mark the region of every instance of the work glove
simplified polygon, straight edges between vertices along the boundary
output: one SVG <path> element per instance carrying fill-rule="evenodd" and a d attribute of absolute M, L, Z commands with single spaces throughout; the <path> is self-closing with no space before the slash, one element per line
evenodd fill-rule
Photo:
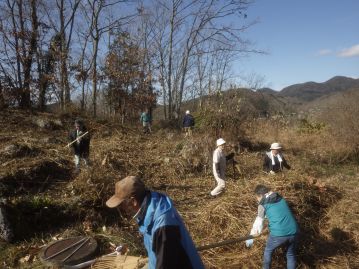
<path fill-rule="evenodd" d="M 250 248 L 250 246 L 251 248 L 254 242 L 254 240 L 253 239 L 249 239 L 245 241 L 246 247 Z"/>

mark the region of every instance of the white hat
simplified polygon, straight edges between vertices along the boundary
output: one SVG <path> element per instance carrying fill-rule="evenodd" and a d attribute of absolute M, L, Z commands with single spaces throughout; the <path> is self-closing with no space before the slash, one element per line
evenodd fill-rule
<path fill-rule="evenodd" d="M 220 138 L 218 139 L 217 139 L 216 143 L 217 147 L 222 145 L 226 143 L 226 141 L 224 139 Z"/>
<path fill-rule="evenodd" d="M 190 111 L 188 110 L 187 109 L 186 114 L 190 114 Z"/>
<path fill-rule="evenodd" d="M 280 143 L 272 143 L 270 148 L 271 150 L 275 150 L 282 149 L 282 147 Z"/>

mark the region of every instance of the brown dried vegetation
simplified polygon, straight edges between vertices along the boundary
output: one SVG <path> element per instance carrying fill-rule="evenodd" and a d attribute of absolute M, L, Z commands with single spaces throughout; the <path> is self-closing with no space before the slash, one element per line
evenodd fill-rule
<path fill-rule="evenodd" d="M 210 199 L 209 194 L 215 183 L 211 173 L 211 159 L 216 131 L 200 129 L 188 140 L 179 132 L 167 130 L 156 130 L 152 135 L 143 135 L 139 129 L 122 127 L 104 122 L 86 121 L 92 134 L 91 151 L 92 166 L 83 169 L 78 175 L 73 174 L 72 154 L 65 146 L 67 142 L 67 133 L 72 125 L 73 118 L 56 118 L 63 123 L 61 128 L 41 127 L 33 123 L 33 116 L 50 120 L 54 116 L 50 114 L 28 115 L 22 112 L 8 110 L 1 113 L 0 164 L 0 178 L 1 196 L 8 200 L 9 217 L 16 236 L 15 242 L 11 244 L 0 243 L 1 268 L 45 268 L 36 257 L 37 251 L 44 245 L 57 238 L 87 234 L 94 236 L 101 246 L 100 253 L 108 253 L 112 244 L 126 243 L 133 255 L 145 254 L 135 223 L 120 218 L 116 211 L 105 207 L 104 203 L 112 193 L 115 181 L 128 175 L 140 175 L 151 189 L 167 193 L 174 201 L 197 245 L 202 245 L 245 235 L 249 232 L 256 213 L 256 202 L 252 192 L 256 184 L 262 183 L 270 186 L 286 197 L 296 215 L 301 228 L 301 241 L 298 260 L 301 268 L 359 268 L 359 262 L 359 207 L 357 181 L 359 172 L 352 162 L 338 164 L 328 151 L 323 151 L 326 136 L 330 136 L 326 129 L 311 133 L 298 132 L 299 126 L 287 119 L 259 120 L 244 124 L 240 136 L 229 129 L 220 132 L 229 143 L 228 151 L 236 151 L 237 166 L 228 165 L 226 193 L 215 199 Z M 260 268 L 266 235 L 256 240 L 253 248 L 246 249 L 244 242 L 204 251 L 200 254 L 208 268 Z M 269 177 L 261 172 L 262 153 L 272 141 L 281 141 L 285 146 L 285 155 L 294 169 L 279 175 Z M 283 268 L 286 263 L 281 249 L 274 257 L 274 268 Z"/>

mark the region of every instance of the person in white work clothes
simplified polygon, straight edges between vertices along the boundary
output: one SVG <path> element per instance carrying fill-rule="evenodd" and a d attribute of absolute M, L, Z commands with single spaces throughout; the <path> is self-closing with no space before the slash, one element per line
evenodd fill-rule
<path fill-rule="evenodd" d="M 213 172 L 217 185 L 211 192 L 210 195 L 213 197 L 215 197 L 223 192 L 225 188 L 225 180 L 226 160 L 226 156 L 224 151 L 226 142 L 223 138 L 219 138 L 218 140 L 217 138 L 216 144 L 217 148 L 214 150 L 213 155 Z"/>

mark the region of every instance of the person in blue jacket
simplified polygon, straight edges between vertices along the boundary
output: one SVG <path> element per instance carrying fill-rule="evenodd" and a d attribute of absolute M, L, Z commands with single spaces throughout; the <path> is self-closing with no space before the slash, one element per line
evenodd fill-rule
<path fill-rule="evenodd" d="M 254 191 L 258 202 L 259 202 L 258 209 L 258 214 L 255 220 L 250 234 L 255 236 L 261 234 L 263 227 L 264 219 L 267 218 L 269 223 L 269 229 L 270 233 L 266 243 L 264 254 L 263 269 L 269 269 L 271 265 L 272 254 L 274 250 L 281 246 L 285 246 L 286 250 L 287 266 L 288 269 L 296 269 L 296 261 L 295 252 L 298 236 L 299 229 L 296 221 L 284 198 L 283 198 L 277 193 L 272 191 L 267 187 L 263 185 L 257 185 Z M 253 238 L 246 241 L 247 248 L 253 244 Z"/>
<path fill-rule="evenodd" d="M 184 224 L 181 217 L 175 208 L 170 198 L 163 194 L 148 190 L 145 186 L 142 180 L 135 176 L 129 176 L 115 183 L 115 194 L 105 203 L 108 207 L 113 208 L 118 207 L 120 211 L 129 217 L 135 219 L 139 226 L 139 231 L 143 236 L 144 244 L 148 254 L 149 261 L 148 268 L 151 269 L 204 269 L 204 266 L 189 233 Z"/>

